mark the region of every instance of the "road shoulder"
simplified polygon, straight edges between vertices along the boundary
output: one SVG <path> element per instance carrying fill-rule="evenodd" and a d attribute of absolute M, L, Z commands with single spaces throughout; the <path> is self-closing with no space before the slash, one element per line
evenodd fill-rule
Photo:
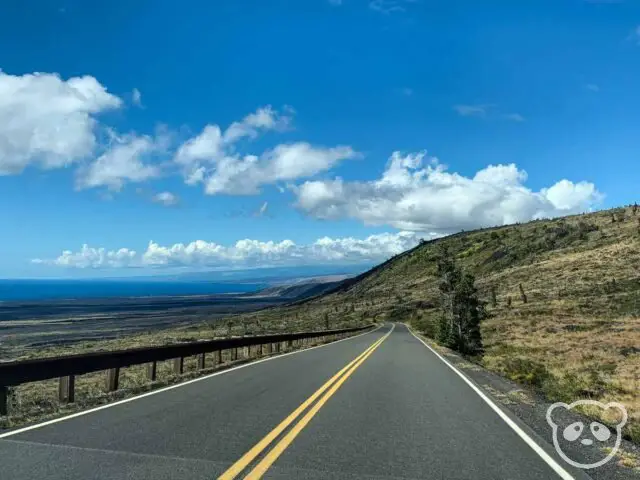
<path fill-rule="evenodd" d="M 412 329 L 412 332 L 462 373 L 506 413 L 515 418 L 530 429 L 541 439 L 550 445 L 552 437 L 552 430 L 546 419 L 547 410 L 552 404 L 539 393 L 534 390 L 518 384 L 487 370 L 480 365 L 472 362 L 451 350 L 436 344 L 433 340 Z M 640 479 L 640 448 L 630 442 L 623 440 L 618 455 L 605 465 L 586 471 L 590 477 L 596 480 L 628 480 L 636 478 Z M 601 452 L 596 450 L 596 445 L 592 449 L 581 446 L 570 452 L 573 457 L 583 459 L 584 463 L 590 463 L 601 457 Z M 588 423 L 590 419 L 582 415 L 571 412 L 570 417 L 574 421 L 584 421 Z"/>

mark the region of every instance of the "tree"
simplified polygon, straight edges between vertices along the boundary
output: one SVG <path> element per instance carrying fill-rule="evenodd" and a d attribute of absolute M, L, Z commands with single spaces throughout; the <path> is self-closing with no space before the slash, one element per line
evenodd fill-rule
<path fill-rule="evenodd" d="M 475 355 L 482 353 L 482 343 L 480 329 L 480 322 L 486 318 L 485 304 L 479 299 L 474 276 L 461 270 L 447 248 L 444 246 L 440 248 L 437 266 L 437 271 L 440 278 L 439 288 L 441 295 L 441 308 L 442 312 L 437 331 L 437 340 L 444 345 L 457 350 L 464 354 Z"/>
<path fill-rule="evenodd" d="M 439 288 L 441 296 L 441 309 L 442 313 L 437 334 L 437 341 L 442 344 L 447 345 L 451 344 L 454 327 L 454 295 L 456 286 L 460 280 L 460 273 L 446 246 L 443 245 L 439 248 L 437 266 L 437 274 L 440 279 Z"/>
<path fill-rule="evenodd" d="M 523 288 L 522 284 L 519 284 L 519 288 L 521 299 L 524 304 L 526 304 L 528 300 Z"/>

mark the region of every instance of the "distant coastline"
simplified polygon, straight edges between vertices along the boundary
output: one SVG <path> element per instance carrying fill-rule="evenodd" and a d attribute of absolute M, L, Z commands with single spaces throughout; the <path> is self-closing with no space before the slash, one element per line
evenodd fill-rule
<path fill-rule="evenodd" d="M 248 283 L 236 282 L 232 283 L 199 281 L 162 281 L 152 280 L 146 281 L 121 279 L 117 280 L 100 280 L 0 279 L 0 303 L 34 301 L 41 302 L 63 300 L 77 300 L 127 298 L 167 297 L 197 296 L 223 294 L 238 294 L 254 292 L 266 287 L 266 283 Z"/>

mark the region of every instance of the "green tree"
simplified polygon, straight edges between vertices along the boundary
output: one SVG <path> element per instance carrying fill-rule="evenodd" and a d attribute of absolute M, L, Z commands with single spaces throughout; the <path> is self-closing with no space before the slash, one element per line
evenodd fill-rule
<path fill-rule="evenodd" d="M 441 296 L 441 316 L 437 330 L 437 341 L 446 346 L 457 350 L 464 354 L 475 355 L 482 353 L 482 343 L 480 329 L 480 322 L 486 318 L 485 304 L 479 299 L 474 276 L 461 270 L 447 248 L 443 246 L 440 248 L 437 265 L 437 271 L 440 279 L 439 288 Z"/>
<path fill-rule="evenodd" d="M 436 340 L 443 345 L 450 345 L 452 341 L 454 318 L 454 299 L 456 286 L 460 281 L 460 273 L 447 247 L 444 245 L 439 248 L 437 266 L 437 273 L 440 280 L 439 286 L 441 305 L 441 318 L 437 330 L 437 336 Z"/>

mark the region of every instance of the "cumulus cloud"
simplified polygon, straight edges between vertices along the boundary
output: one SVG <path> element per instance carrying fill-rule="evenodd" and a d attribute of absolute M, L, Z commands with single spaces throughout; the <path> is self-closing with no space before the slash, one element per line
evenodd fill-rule
<path fill-rule="evenodd" d="M 160 175 L 160 168 L 150 161 L 151 157 L 166 152 L 169 140 L 167 135 L 160 133 L 154 137 L 143 135 L 131 134 L 120 136 L 113 131 L 109 131 L 110 143 L 105 152 L 94 161 L 81 167 L 77 172 L 76 185 L 78 189 L 84 189 L 103 186 L 113 191 L 120 191 L 126 182 L 142 182 Z"/>
<path fill-rule="evenodd" d="M 94 248 L 84 244 L 78 252 L 73 252 L 69 250 L 63 251 L 60 256 L 52 260 L 33 259 L 31 263 L 42 264 L 46 264 L 63 267 L 82 268 L 106 268 L 104 267 L 117 268 L 135 266 L 136 252 L 123 247 L 118 250 L 108 251 L 104 248 Z"/>
<path fill-rule="evenodd" d="M 179 197 L 171 192 L 165 191 L 153 195 L 152 200 L 153 202 L 161 204 L 165 206 L 173 206 L 179 204 Z"/>
<path fill-rule="evenodd" d="M 322 237 L 311 244 L 299 245 L 287 239 L 278 242 L 247 239 L 239 240 L 235 244 L 228 246 L 202 240 L 197 240 L 187 244 L 178 243 L 173 245 L 163 246 L 153 241 L 149 242 L 146 250 L 140 256 L 133 250 L 125 248 L 108 252 L 103 248 L 94 248 L 84 245 L 78 252 L 64 251 L 58 258 L 51 260 L 36 259 L 31 262 L 63 267 L 86 268 L 159 267 L 217 267 L 299 265 L 334 263 L 348 264 L 382 260 L 415 246 L 421 238 L 432 238 L 438 234 L 419 234 L 415 232 L 402 231 L 395 233 L 384 233 L 369 236 L 363 239 Z"/>
<path fill-rule="evenodd" d="M 0 175 L 20 174 L 28 165 L 36 165 L 46 169 L 62 168 L 93 154 L 97 142 L 96 137 L 97 116 L 101 113 L 122 106 L 122 99 L 108 92 L 93 76 L 74 77 L 64 80 L 58 74 L 38 73 L 19 75 L 11 75 L 0 71 Z"/>
<path fill-rule="evenodd" d="M 255 112 L 248 115 L 240 122 L 234 122 L 228 127 L 223 136 L 223 140 L 228 146 L 244 137 L 255 139 L 261 131 L 275 130 L 276 131 L 283 131 L 290 127 L 292 119 L 291 115 L 295 112 L 289 107 L 285 107 L 285 113 L 281 114 L 268 105 L 268 106 L 260 108 Z"/>
<path fill-rule="evenodd" d="M 275 130 L 281 131 L 290 127 L 291 117 L 286 113 L 292 113 L 291 108 L 283 115 L 268 106 L 259 109 L 239 122 L 234 122 L 224 131 L 217 125 L 207 125 L 200 134 L 184 142 L 178 149 L 175 156 L 175 162 L 181 167 L 186 183 L 192 185 L 203 183 L 207 195 L 221 194 L 248 195 L 260 193 L 260 186 L 276 182 L 309 177 L 330 168 L 340 161 L 359 156 L 350 146 L 340 146 L 329 148 L 313 146 L 305 142 L 282 144 L 259 155 L 241 155 L 236 152 L 236 143 L 243 138 L 254 139 L 263 131 Z"/>
<path fill-rule="evenodd" d="M 482 227 L 514 223 L 587 211 L 602 200 L 602 196 L 592 183 L 562 180 L 537 192 L 526 187 L 527 173 L 514 165 L 490 165 L 469 178 L 449 171 L 435 158 L 426 158 L 426 152 L 405 155 L 394 151 L 381 178 L 366 182 L 346 182 L 340 178 L 324 181 L 307 181 L 300 185 L 290 187 L 297 197 L 296 204 L 299 209 L 312 216 L 324 219 L 354 218 L 370 225 L 387 225 L 404 230 L 437 232 L 443 234 Z"/>
<path fill-rule="evenodd" d="M 359 155 L 349 146 L 340 146 L 332 148 L 315 147 L 305 142 L 290 144 L 280 145 L 264 153 L 259 157 L 252 155 L 247 155 L 243 157 L 233 156 L 226 156 L 219 161 L 214 171 L 209 174 L 205 181 L 205 192 L 210 195 L 223 193 L 240 195 L 255 194 L 259 193 L 261 185 L 268 184 L 283 180 L 291 180 L 308 177 L 329 169 L 342 160 L 355 158 Z"/>

